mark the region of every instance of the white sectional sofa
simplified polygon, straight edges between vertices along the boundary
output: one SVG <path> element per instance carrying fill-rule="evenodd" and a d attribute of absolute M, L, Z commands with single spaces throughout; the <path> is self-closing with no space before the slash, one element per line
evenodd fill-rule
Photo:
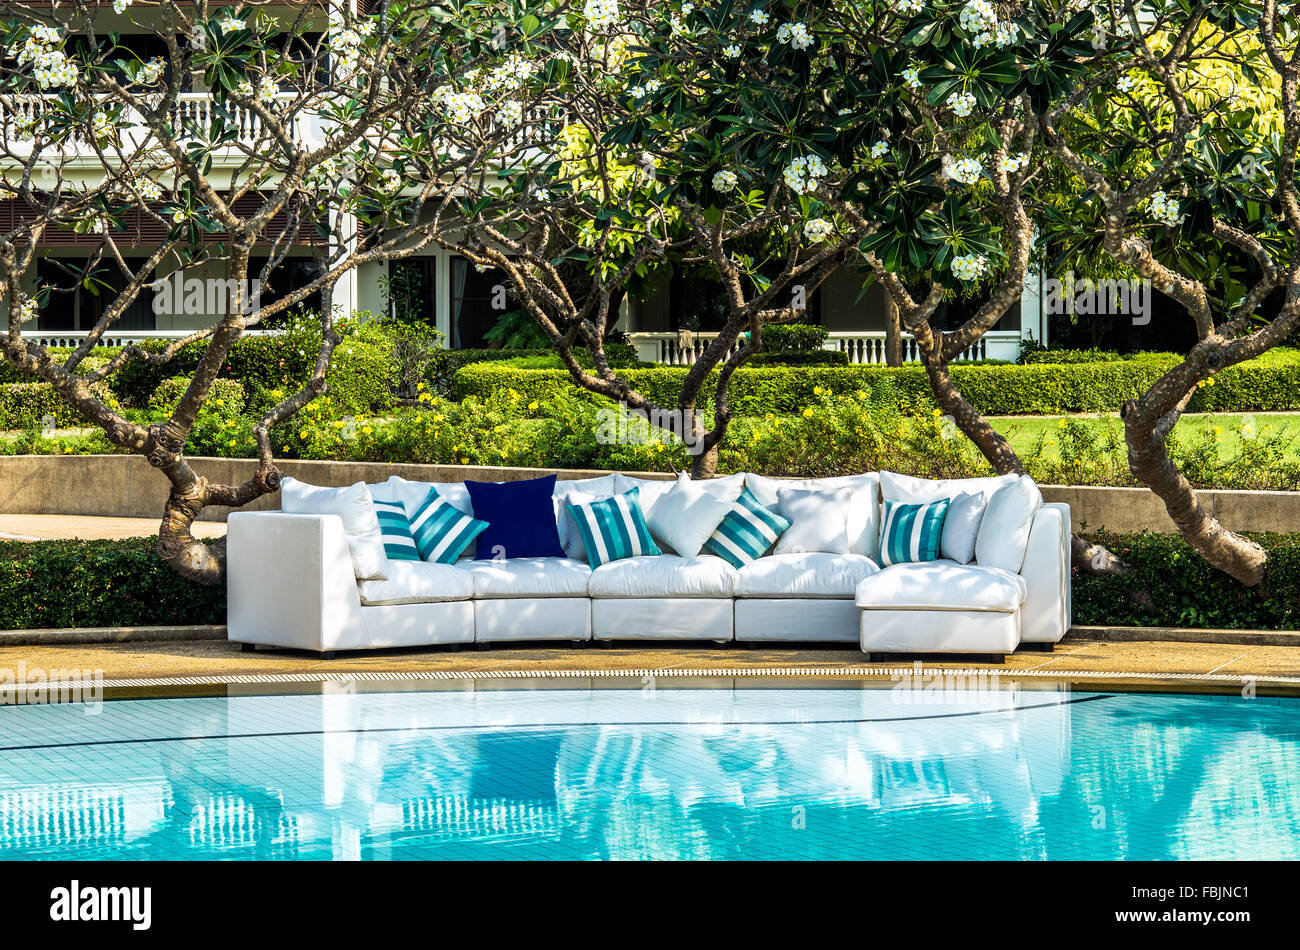
<path fill-rule="evenodd" d="M 553 640 L 586 641 L 670 640 L 858 643 L 865 653 L 1009 653 L 1022 644 L 1050 645 L 1062 639 L 1070 624 L 1069 506 L 1043 503 L 1031 481 L 1025 489 L 1038 499 L 1020 520 L 1027 538 L 985 538 L 982 529 L 976 557 L 966 565 L 947 558 L 881 567 L 880 528 L 882 501 L 923 501 L 981 491 L 990 494 L 1013 478 L 928 481 L 883 472 L 849 478 L 788 480 L 736 475 L 762 504 L 773 502 L 780 487 L 851 489 L 848 552 L 800 551 L 767 554 L 738 569 L 712 553 L 689 557 L 668 553 L 610 561 L 593 569 L 583 560 L 556 557 L 479 560 L 464 556 L 454 564 L 388 560 L 384 579 L 356 580 L 343 520 L 339 515 L 232 511 L 228 526 L 228 636 L 231 641 L 321 652 L 432 645 Z M 636 486 L 648 511 L 673 483 L 612 475 L 556 485 L 557 499 L 570 490 L 620 492 Z M 396 477 L 370 488 L 376 501 L 428 488 Z M 438 486 L 440 496 L 468 504 L 454 485 Z"/>

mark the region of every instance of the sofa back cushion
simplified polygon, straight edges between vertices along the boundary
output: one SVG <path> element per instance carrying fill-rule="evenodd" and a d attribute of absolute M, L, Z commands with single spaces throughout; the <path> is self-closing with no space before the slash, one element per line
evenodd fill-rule
<path fill-rule="evenodd" d="M 883 505 L 881 551 L 881 565 L 888 566 L 904 563 L 928 562 L 938 560 L 945 517 L 951 503 L 946 498 L 927 503 L 908 503 L 886 500 Z"/>
<path fill-rule="evenodd" d="M 580 535 L 589 565 L 594 569 L 611 561 L 634 557 L 657 555 L 662 553 L 653 540 L 639 501 L 639 489 L 633 488 L 627 492 L 604 498 L 595 498 L 588 493 L 570 492 L 566 497 L 566 511 L 571 516 Z"/>
<path fill-rule="evenodd" d="M 344 488 L 331 488 L 311 485 L 290 477 L 282 479 L 280 490 L 281 509 L 288 513 L 337 515 L 341 518 L 356 578 L 364 580 L 384 580 L 387 576 L 387 562 L 381 532 L 371 493 L 363 481 Z"/>
<path fill-rule="evenodd" d="M 770 550 L 780 537 L 790 526 L 791 522 L 775 511 L 759 504 L 749 489 L 745 488 L 738 499 L 730 505 L 729 511 L 704 546 L 704 551 L 721 557 L 738 569 L 756 560 Z"/>
<path fill-rule="evenodd" d="M 988 477 L 953 479 L 926 479 L 884 471 L 879 474 L 882 500 L 912 503 L 926 503 L 946 498 L 951 500 L 961 493 L 986 493 L 990 496 L 999 489 L 1016 481 L 1020 477 L 1014 474 Z"/>
<path fill-rule="evenodd" d="M 849 554 L 847 518 L 853 491 L 850 487 L 809 490 L 784 488 L 778 490 L 778 511 L 792 524 L 781 536 L 774 549 L 775 554 L 818 552 L 837 554 Z"/>
<path fill-rule="evenodd" d="M 1019 575 L 1023 565 L 1033 519 L 1044 501 L 1034 480 L 1020 475 L 1016 480 L 999 488 L 990 500 L 980 525 L 975 548 L 975 562 L 982 567 L 1000 568 Z"/>
<path fill-rule="evenodd" d="M 749 473 L 745 473 L 745 484 L 759 503 L 766 508 L 774 509 L 778 507 L 777 492 L 782 488 L 812 490 L 848 487 L 853 490 L 846 516 L 846 528 L 850 553 L 861 554 L 877 560 L 879 552 L 879 515 L 880 511 L 879 490 L 879 474 L 872 472 L 858 475 L 821 478 L 803 478 L 797 479 L 775 478 Z"/>
<path fill-rule="evenodd" d="M 658 500 L 675 486 L 675 479 L 646 479 L 629 476 L 616 472 L 613 493 L 623 494 L 635 487 L 639 490 L 639 500 L 643 513 L 648 517 Z"/>
<path fill-rule="evenodd" d="M 474 517 L 489 523 L 477 539 L 476 559 L 540 557 L 565 557 L 557 529 L 553 496 L 556 475 L 504 482 L 483 482 L 467 480 L 465 486 L 470 496 Z"/>
<path fill-rule="evenodd" d="M 454 564 L 489 524 L 485 521 L 473 518 L 442 498 L 437 488 L 430 486 L 424 501 L 414 507 L 409 514 L 411 532 L 421 560 L 444 564 Z"/>

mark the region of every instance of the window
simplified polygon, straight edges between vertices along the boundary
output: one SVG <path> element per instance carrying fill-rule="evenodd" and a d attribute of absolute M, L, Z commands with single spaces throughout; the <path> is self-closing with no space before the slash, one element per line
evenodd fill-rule
<path fill-rule="evenodd" d="M 269 257 L 250 257 L 248 267 L 248 280 L 263 280 L 260 290 L 260 306 L 264 308 L 283 299 L 295 291 L 309 284 L 321 275 L 323 267 L 321 262 L 314 258 L 297 257 L 283 259 L 269 275 L 263 276 Z M 282 321 L 288 312 L 320 312 L 322 305 L 322 295 L 319 289 L 285 311 L 281 311 L 257 325 L 264 328 L 273 327 Z"/>
<path fill-rule="evenodd" d="M 391 317 L 401 320 L 424 323 L 436 327 L 436 257 L 414 257 L 405 260 L 390 261 L 387 292 Z"/>
<path fill-rule="evenodd" d="M 130 281 L 115 262 L 97 261 L 92 268 L 91 260 L 47 257 L 38 262 L 37 276 L 41 286 L 47 292 L 39 319 L 39 329 L 53 331 L 87 331 L 92 329 Z M 139 291 L 133 301 L 114 323 L 112 329 L 119 331 L 154 330 L 153 291 L 147 282 Z M 124 258 L 126 265 L 135 272 L 147 264 L 147 258 Z"/>
<path fill-rule="evenodd" d="M 450 260 L 451 347 L 457 349 L 486 347 L 485 335 L 509 308 L 507 279 L 503 271 L 493 268 L 481 273 L 463 257 L 453 256 Z"/>
<path fill-rule="evenodd" d="M 676 272 L 670 280 L 669 293 L 672 331 L 686 330 L 708 332 L 719 332 L 725 324 L 729 308 L 726 294 L 721 282 L 709 274 Z M 790 322 L 820 324 L 820 292 L 816 291 L 804 300 L 805 311 Z M 779 294 L 772 305 L 790 304 L 793 288 L 788 288 L 789 294 Z M 744 291 L 750 300 L 755 291 L 752 286 L 745 286 Z"/>

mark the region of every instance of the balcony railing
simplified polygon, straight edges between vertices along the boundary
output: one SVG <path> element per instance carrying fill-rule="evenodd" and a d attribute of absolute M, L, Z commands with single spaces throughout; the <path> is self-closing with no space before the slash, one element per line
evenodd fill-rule
<path fill-rule="evenodd" d="M 47 95 L 0 95 L 0 132 L 10 151 L 21 155 L 29 146 L 20 136 L 21 130 L 37 123 L 55 97 Z M 171 116 L 172 129 L 184 139 L 187 129 L 208 130 L 217 114 L 217 102 L 209 93 L 183 93 L 178 95 Z M 263 131 L 262 120 L 253 111 L 226 103 L 227 119 L 234 126 L 238 143 L 247 146 L 257 142 Z M 145 127 L 141 117 L 128 112 L 121 127 L 121 138 L 126 149 L 144 140 Z M 307 141 L 318 138 L 314 125 L 304 113 L 295 116 L 295 133 Z M 80 152 L 89 149 L 89 144 L 80 133 L 74 133 L 69 147 L 63 151 Z M 277 101 L 287 101 L 293 97 L 286 94 Z"/>
<path fill-rule="evenodd" d="M 674 332 L 632 332 L 629 336 L 641 360 L 669 365 L 692 365 L 719 334 L 715 332 L 678 333 Z M 824 350 L 847 353 L 849 363 L 855 365 L 886 363 L 886 339 L 884 331 L 835 331 L 828 334 Z M 1018 357 L 1021 335 L 1019 331 L 991 331 L 956 358 L 963 361 L 994 359 L 1013 361 Z M 903 362 L 918 362 L 920 358 L 915 340 L 904 333 L 900 342 Z M 728 351 L 728 357 L 742 344 L 738 342 Z"/>

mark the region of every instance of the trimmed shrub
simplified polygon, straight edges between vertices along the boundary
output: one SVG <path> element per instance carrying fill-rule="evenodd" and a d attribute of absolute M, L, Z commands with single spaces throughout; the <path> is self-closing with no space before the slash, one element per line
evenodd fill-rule
<path fill-rule="evenodd" d="M 1125 559 L 1131 571 L 1114 577 L 1075 573 L 1073 592 L 1074 623 L 1081 625 L 1119 625 L 1253 629 L 1295 629 L 1300 617 L 1300 536 L 1277 534 L 1251 535 L 1269 552 L 1268 569 L 1264 585 L 1258 590 L 1247 589 L 1200 558 L 1181 536 L 1149 533 L 1131 535 L 1096 533 L 1088 535 Z"/>
<path fill-rule="evenodd" d="M 762 351 L 774 353 L 807 353 L 820 351 L 828 336 L 829 331 L 823 326 L 811 324 L 793 323 L 764 325 L 762 332 Z"/>
<path fill-rule="evenodd" d="M 225 584 L 203 587 L 183 579 L 156 555 L 156 537 L 124 540 L 68 540 L 29 542 L 0 541 L 0 629 L 23 629 L 77 627 L 220 624 L 225 622 Z"/>
<path fill-rule="evenodd" d="M 84 417 L 57 394 L 49 383 L 0 383 L 0 431 L 42 428 L 46 417 L 52 417 L 55 425 L 60 428 L 83 427 L 90 425 Z M 117 407 L 117 401 L 104 382 L 92 384 L 91 393 L 111 407 Z"/>
<path fill-rule="evenodd" d="M 848 353 L 825 350 L 809 352 L 760 352 L 752 356 L 744 365 L 748 367 L 763 366 L 848 366 Z"/>
<path fill-rule="evenodd" d="M 435 392 L 445 395 L 452 391 L 454 375 L 462 368 L 472 364 L 541 357 L 550 357 L 556 361 L 555 368 L 562 369 L 554 350 L 549 348 L 533 349 L 443 349 L 437 353 L 429 370 L 427 379 Z M 625 343 L 606 342 L 604 347 L 606 356 L 612 367 L 641 366 L 635 347 Z M 574 352 L 581 365 L 590 366 L 592 362 L 588 351 L 580 349 Z"/>
<path fill-rule="evenodd" d="M 987 415 L 1055 414 L 1075 412 L 1115 412 L 1128 400 L 1137 398 L 1180 360 L 1173 354 L 1144 354 L 1130 359 L 1082 364 L 954 364 L 950 371 L 957 386 L 978 410 Z M 815 387 L 847 394 L 890 379 L 912 412 L 926 412 L 935 405 L 922 366 L 785 367 L 743 366 L 734 376 L 728 395 L 734 412 L 751 415 L 796 413 L 811 401 Z M 1300 351 L 1282 349 L 1223 371 L 1196 392 L 1188 409 L 1192 412 L 1281 411 L 1300 408 Z M 516 369 L 483 363 L 466 366 L 455 374 L 451 389 L 452 397 L 483 396 L 499 388 L 513 388 L 531 399 L 545 399 L 562 391 L 576 392 L 577 386 L 562 370 Z M 687 367 L 626 368 L 621 375 L 635 388 L 661 405 L 675 405 Z M 705 384 L 700 410 L 707 410 L 717 372 Z"/>
<path fill-rule="evenodd" d="M 1055 349 L 1029 350 L 1024 353 L 1022 360 L 1023 364 L 1065 364 L 1099 362 L 1113 362 L 1125 358 L 1116 351 L 1102 350 L 1094 347 L 1085 349 Z"/>

